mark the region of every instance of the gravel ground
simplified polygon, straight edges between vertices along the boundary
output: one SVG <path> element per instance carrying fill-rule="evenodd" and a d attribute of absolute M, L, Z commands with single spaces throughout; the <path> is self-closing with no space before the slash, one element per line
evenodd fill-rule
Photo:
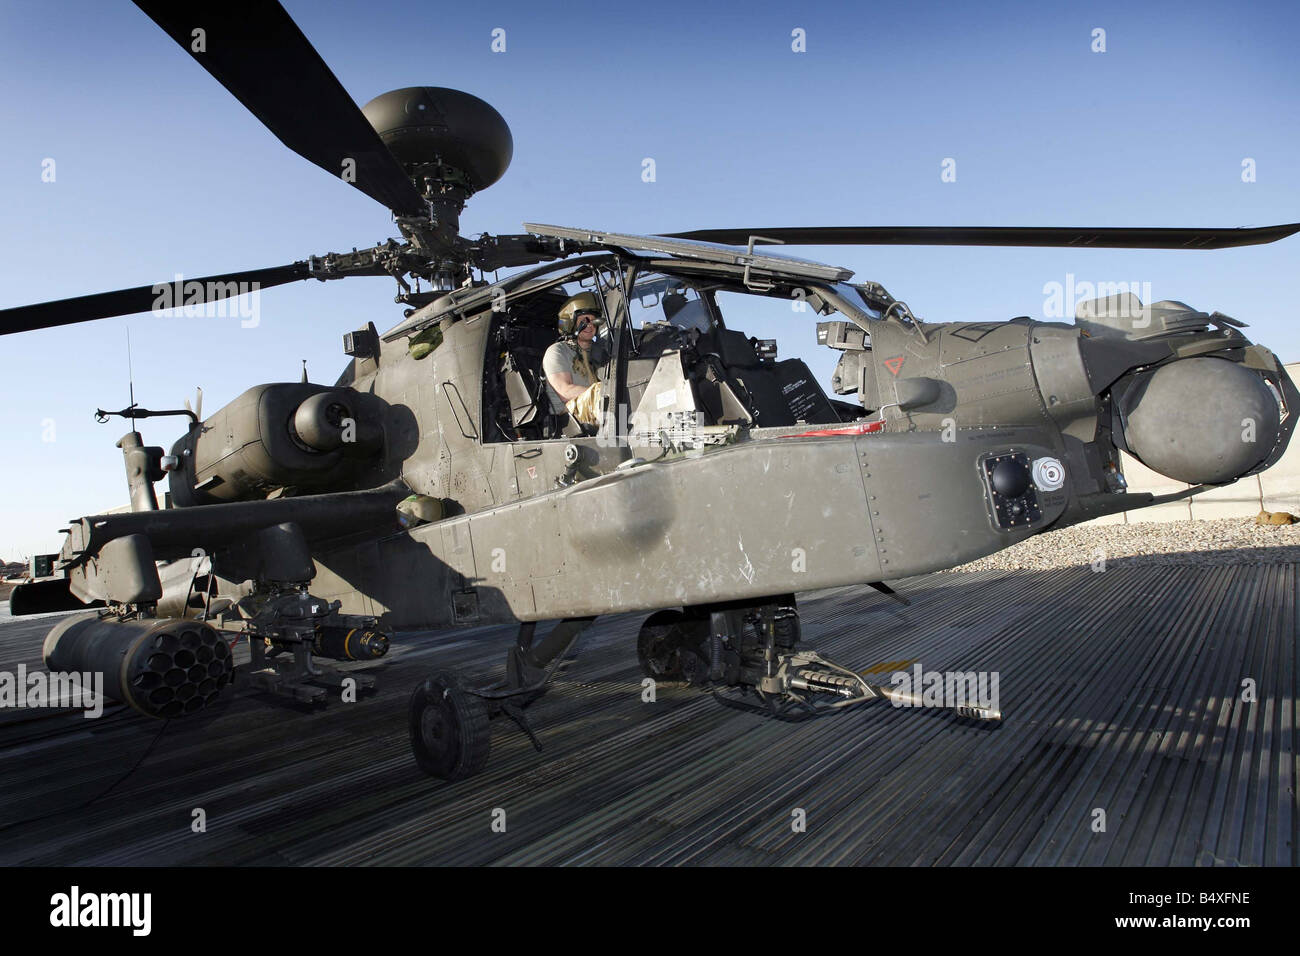
<path fill-rule="evenodd" d="M 1101 557 L 1108 566 L 1119 566 L 1139 556 L 1143 564 L 1200 565 L 1300 562 L 1300 525 L 1258 526 L 1251 517 L 1226 519 L 1153 523 L 1077 526 L 1037 535 L 992 556 L 951 569 L 955 571 L 1009 570 L 1045 570 L 1089 565 Z"/>

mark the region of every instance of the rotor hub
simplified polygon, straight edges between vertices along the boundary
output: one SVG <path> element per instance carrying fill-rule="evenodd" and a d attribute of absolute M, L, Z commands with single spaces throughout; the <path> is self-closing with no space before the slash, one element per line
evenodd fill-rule
<path fill-rule="evenodd" d="M 381 94 L 367 103 L 361 111 L 426 198 L 459 194 L 460 201 L 500 180 L 513 156 L 513 137 L 502 115 L 487 102 L 462 91 L 437 87 L 408 87 Z"/>

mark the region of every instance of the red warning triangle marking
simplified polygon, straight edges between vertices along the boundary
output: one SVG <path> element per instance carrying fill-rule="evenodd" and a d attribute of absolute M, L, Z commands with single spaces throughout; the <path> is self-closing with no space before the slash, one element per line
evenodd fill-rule
<path fill-rule="evenodd" d="M 885 360 L 883 364 L 895 377 L 898 375 L 905 360 L 905 356 L 899 355 Z"/>

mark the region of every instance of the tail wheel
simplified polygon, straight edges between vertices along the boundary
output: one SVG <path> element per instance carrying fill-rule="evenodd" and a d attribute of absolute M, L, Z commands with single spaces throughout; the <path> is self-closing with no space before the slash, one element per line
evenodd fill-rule
<path fill-rule="evenodd" d="M 644 674 L 656 680 L 669 682 L 684 681 L 693 683 L 700 682 L 708 666 L 699 654 L 699 628 L 680 611 L 660 611 L 650 617 L 641 628 L 637 645 L 638 659 Z"/>
<path fill-rule="evenodd" d="M 419 685 L 412 695 L 408 711 L 411 743 L 416 762 L 426 774 L 449 781 L 461 780 L 479 773 L 486 764 L 490 749 L 490 720 L 485 701 L 467 691 L 459 677 L 452 672 L 442 671 L 434 674 Z"/>

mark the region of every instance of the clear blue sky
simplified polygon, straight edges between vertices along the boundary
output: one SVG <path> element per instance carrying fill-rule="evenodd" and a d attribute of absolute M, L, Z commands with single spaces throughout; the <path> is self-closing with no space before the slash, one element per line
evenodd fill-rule
<path fill-rule="evenodd" d="M 1293 3 L 725 3 L 567 3 L 287 2 L 289 11 L 358 103 L 409 84 L 460 87 L 495 104 L 514 130 L 515 162 L 501 182 L 471 201 L 461 221 L 465 232 L 512 232 L 525 220 L 640 233 L 726 226 L 834 224 L 1259 225 L 1300 220 L 1300 7 Z M 396 236 L 384 209 L 288 151 L 133 5 L 125 2 L 8 0 L 0 12 L 0 128 L 0 307 L 159 281 L 273 265 Z M 131 328 L 137 399 L 149 407 L 175 407 L 201 384 L 209 412 L 257 382 L 297 379 L 303 357 L 315 381 L 332 382 L 342 365 L 340 335 L 371 320 L 384 329 L 401 318 L 388 278 L 284 286 L 261 294 L 261 325 L 247 330 L 236 319 L 122 318 L 0 339 L 0 404 L 5 414 L 5 456 L 0 468 L 0 558 L 57 549 L 64 520 L 125 502 L 118 424 L 96 425 L 92 410 L 126 405 L 125 328 Z M 1251 334 L 1290 362 L 1300 358 L 1294 285 L 1300 238 L 1271 246 L 1215 252 L 881 248 L 792 249 L 849 268 L 884 285 L 927 320 L 993 320 L 1044 313 L 1043 284 L 1067 280 L 1150 282 L 1154 299 L 1173 298 L 1248 321 Z M 803 354 L 827 386 L 834 355 L 817 355 L 811 314 L 760 309 L 747 331 L 779 338 L 783 355 Z M 179 427 L 166 421 L 144 423 L 147 443 L 171 445 Z M 507 52 L 491 53 L 491 30 L 506 29 Z M 1257 161 L 1257 183 L 1240 181 L 1245 157 Z M 957 182 L 940 182 L 941 161 L 957 162 Z M 794 28 L 806 30 L 807 53 L 790 51 Z M 657 182 L 640 180 L 644 157 L 656 160 Z M 44 158 L 56 160 L 56 182 L 40 181 Z M 1106 29 L 1106 53 L 1090 51 L 1097 27 Z"/>

